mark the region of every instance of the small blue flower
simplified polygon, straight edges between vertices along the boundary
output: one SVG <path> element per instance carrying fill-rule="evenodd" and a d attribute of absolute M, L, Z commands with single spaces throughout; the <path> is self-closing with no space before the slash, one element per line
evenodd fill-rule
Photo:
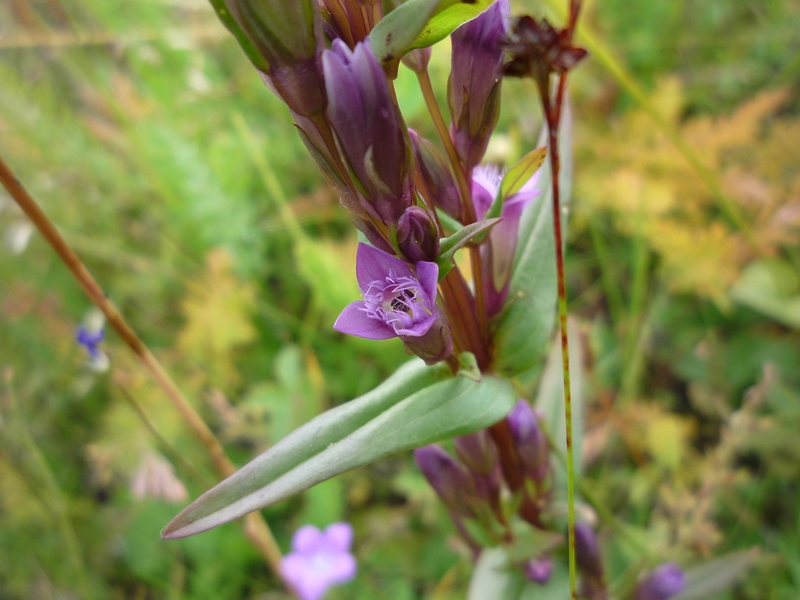
<path fill-rule="evenodd" d="M 77 330 L 76 335 L 76 340 L 80 345 L 84 347 L 92 360 L 95 361 L 99 360 L 103 354 L 98 346 L 104 339 L 104 331 L 102 328 L 96 331 L 91 331 L 81 325 Z"/>

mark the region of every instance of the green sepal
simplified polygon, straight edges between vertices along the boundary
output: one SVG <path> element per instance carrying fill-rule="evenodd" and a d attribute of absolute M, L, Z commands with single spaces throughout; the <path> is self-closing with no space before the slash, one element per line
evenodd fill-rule
<path fill-rule="evenodd" d="M 452 268 L 453 264 L 453 257 L 455 252 L 481 234 L 488 231 L 501 220 L 498 218 L 493 219 L 485 219 L 463 227 L 447 238 L 443 238 L 440 242 L 440 252 L 435 261 L 439 267 L 439 280 L 441 281 Z"/>
<path fill-rule="evenodd" d="M 234 36 L 248 58 L 256 68 L 265 73 L 269 73 L 269 65 L 264 57 L 239 26 L 223 0 L 210 0 L 211 3 L 219 19 Z"/>
<path fill-rule="evenodd" d="M 508 170 L 503 178 L 500 188 L 500 196 L 506 198 L 518 192 L 541 166 L 545 159 L 547 154 L 547 148 L 544 147 L 533 150 L 527 154 Z"/>

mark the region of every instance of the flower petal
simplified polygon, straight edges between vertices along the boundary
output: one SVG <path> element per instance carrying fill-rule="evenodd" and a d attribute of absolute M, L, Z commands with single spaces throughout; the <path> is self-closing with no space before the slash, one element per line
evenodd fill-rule
<path fill-rule="evenodd" d="M 398 277 L 406 276 L 413 277 L 411 270 L 403 261 L 388 253 L 363 243 L 359 243 L 356 260 L 356 273 L 360 289 L 364 291 L 368 288 L 370 283 L 377 280 L 384 281 L 392 269 Z"/>
<path fill-rule="evenodd" d="M 419 261 L 415 266 L 417 279 L 422 289 L 426 293 L 429 304 L 429 308 L 433 309 L 436 301 L 439 268 L 436 263 L 424 261 Z"/>
<path fill-rule="evenodd" d="M 325 539 L 321 531 L 313 525 L 304 525 L 297 530 L 294 535 L 292 541 L 292 546 L 293 552 L 304 554 L 313 554 L 323 547 Z"/>
<path fill-rule="evenodd" d="M 346 552 L 350 549 L 353 539 L 353 527 L 349 523 L 343 522 L 338 522 L 330 525 L 325 529 L 324 534 L 329 549 L 341 552 Z"/>
<path fill-rule="evenodd" d="M 419 337 L 425 335 L 431 328 L 437 319 L 437 314 L 435 313 L 422 320 L 415 323 L 406 329 L 397 329 L 397 335 L 403 337 L 403 336 L 412 337 Z"/>
<path fill-rule="evenodd" d="M 357 565 L 354 557 L 351 554 L 344 552 L 331 557 L 326 574 L 329 585 L 339 584 L 350 580 L 354 578 L 357 572 Z"/>
<path fill-rule="evenodd" d="M 338 317 L 333 327 L 337 331 L 343 333 L 374 340 L 390 339 L 397 336 L 392 327 L 381 321 L 369 317 L 364 311 L 365 303 L 362 301 L 356 301 L 347 306 Z"/>

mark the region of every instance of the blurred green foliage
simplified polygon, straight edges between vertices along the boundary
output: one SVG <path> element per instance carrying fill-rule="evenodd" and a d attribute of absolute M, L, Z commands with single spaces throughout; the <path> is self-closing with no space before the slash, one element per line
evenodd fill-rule
<path fill-rule="evenodd" d="M 794 0 L 636 2 L 591 2 L 584 22 L 650 93 L 651 106 L 698 152 L 752 229 L 752 238 L 726 221 L 714 194 L 633 98 L 592 60 L 574 76 L 576 176 L 568 267 L 571 303 L 588 353 L 584 450 L 587 488 L 624 524 L 600 527 L 613 586 L 643 555 L 690 564 L 729 550 L 762 547 L 754 571 L 723 599 L 796 599 L 800 594 L 800 382 L 799 285 L 800 119 L 798 108 L 800 4 Z M 397 340 L 377 343 L 342 337 L 330 328 L 339 310 L 358 293 L 353 279 L 355 235 L 297 136 L 285 107 L 271 95 L 203 0 L 6 0 L 0 8 L 0 152 L 219 435 L 238 465 L 326 408 L 368 391 L 406 358 Z M 4 194 L 0 194 L 0 372 L 0 598 L 281 598 L 277 583 L 235 524 L 180 542 L 160 542 L 158 532 L 183 504 L 153 494 L 158 484 L 179 485 L 193 498 L 215 481 L 207 455 L 124 345 L 111 333 L 104 346 L 112 367 L 102 374 L 89 370 L 73 333 L 92 307 L 62 265 Z M 283 550 L 298 525 L 346 519 L 355 525 L 359 577 L 328 598 L 463 599 L 470 572 L 468 551 L 458 543 L 444 509 L 405 454 L 346 474 L 264 512 Z M 507 84 L 500 130 L 489 149 L 492 159 L 510 164 L 535 144 L 540 119 L 528 81 Z M 402 69 L 396 87 L 410 127 L 433 132 L 412 77 Z M 443 100 L 448 60 L 446 45 L 433 53 L 432 72 Z M 533 395 L 537 370 L 522 380 Z M 541 10 L 531 1 L 515 3 L 515 9 Z"/>

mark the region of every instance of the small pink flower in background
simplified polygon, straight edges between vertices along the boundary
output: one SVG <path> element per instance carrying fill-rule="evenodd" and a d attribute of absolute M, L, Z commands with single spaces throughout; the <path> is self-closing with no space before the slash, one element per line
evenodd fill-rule
<path fill-rule="evenodd" d="M 355 577 L 357 570 L 356 562 L 350 551 L 353 538 L 353 528 L 349 523 L 332 523 L 323 532 L 311 525 L 306 525 L 297 530 L 292 541 L 292 552 L 283 558 L 281 569 L 288 583 L 294 587 L 301 600 L 321 600 L 330 587 L 349 581 Z"/>
<path fill-rule="evenodd" d="M 188 494 L 182 482 L 177 478 L 171 465 L 159 454 L 152 452 L 147 452 L 142 459 L 131 484 L 132 493 L 137 498 L 142 499 L 147 497 L 165 500 L 169 502 L 185 502 L 188 498 Z"/>

